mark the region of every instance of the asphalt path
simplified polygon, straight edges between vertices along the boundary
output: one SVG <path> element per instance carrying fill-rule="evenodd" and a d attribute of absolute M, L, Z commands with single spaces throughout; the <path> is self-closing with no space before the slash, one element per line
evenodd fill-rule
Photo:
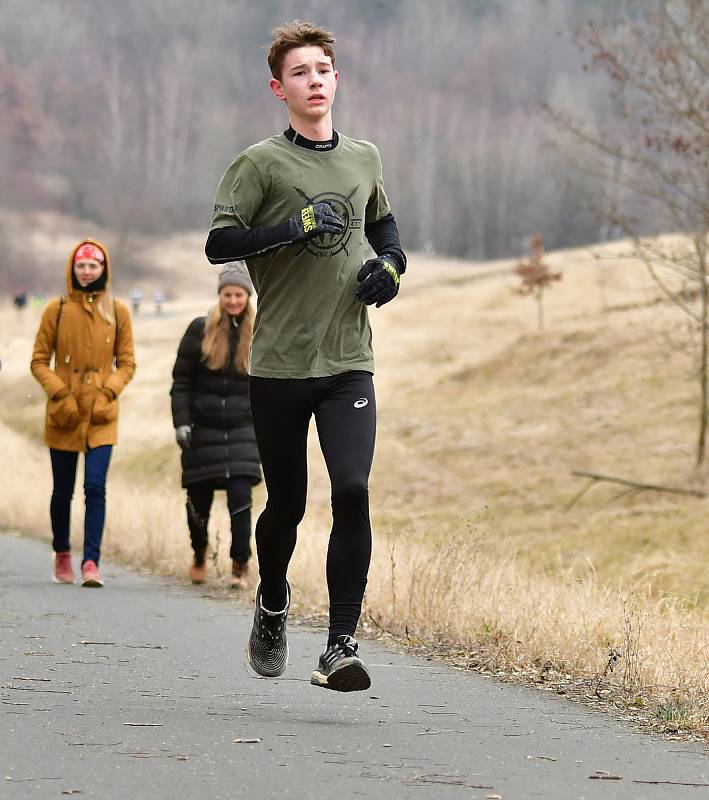
<path fill-rule="evenodd" d="M 93 590 L 50 583 L 51 559 L 47 543 L 0 534 L 0 798 L 58 798 L 72 794 L 88 798 L 171 798 L 287 798 L 478 799 L 529 800 L 534 797 L 579 800 L 709 798 L 709 759 L 701 745 L 666 741 L 635 732 L 600 714 L 537 691 L 507 685 L 365 641 L 361 649 L 374 677 L 370 691 L 340 694 L 311 686 L 308 679 L 323 645 L 323 632 L 292 624 L 289 633 L 291 661 L 283 679 L 258 679 L 245 670 L 243 655 L 252 617 L 246 604 L 208 596 L 210 589 L 136 574 L 105 563 L 106 588 Z"/>

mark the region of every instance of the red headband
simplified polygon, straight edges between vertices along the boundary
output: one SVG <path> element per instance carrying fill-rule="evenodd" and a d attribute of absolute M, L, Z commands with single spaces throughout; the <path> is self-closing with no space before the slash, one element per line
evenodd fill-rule
<path fill-rule="evenodd" d="M 105 260 L 104 254 L 100 248 L 95 245 L 88 243 L 84 243 L 76 251 L 74 257 L 74 263 L 85 260 L 92 260 L 97 262 L 103 264 Z"/>

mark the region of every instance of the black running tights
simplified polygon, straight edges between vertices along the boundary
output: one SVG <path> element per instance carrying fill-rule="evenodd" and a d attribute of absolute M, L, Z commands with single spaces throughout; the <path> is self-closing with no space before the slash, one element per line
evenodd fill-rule
<path fill-rule="evenodd" d="M 258 520 L 255 535 L 260 568 L 262 603 L 270 610 L 279 611 L 286 606 L 286 573 L 296 542 L 296 529 L 304 514 L 307 488 L 307 436 L 311 416 L 315 417 L 319 440 L 330 478 L 333 521 L 327 556 L 327 579 L 330 602 L 329 644 L 340 634 L 353 635 L 359 618 L 371 556 L 371 533 L 368 498 L 368 481 L 375 444 L 376 412 L 372 374 L 362 371 L 352 371 L 329 377 L 301 379 L 250 378 L 252 416 L 268 494 L 266 506 Z"/>

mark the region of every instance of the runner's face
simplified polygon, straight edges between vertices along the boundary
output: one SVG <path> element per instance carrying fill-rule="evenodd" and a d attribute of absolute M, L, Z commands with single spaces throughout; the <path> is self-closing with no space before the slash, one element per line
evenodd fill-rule
<path fill-rule="evenodd" d="M 74 272 L 78 282 L 81 287 L 85 287 L 99 278 L 103 271 L 103 265 L 96 261 L 91 259 L 85 259 L 74 264 Z"/>
<path fill-rule="evenodd" d="M 219 293 L 222 309 L 226 311 L 230 316 L 239 316 L 245 309 L 248 302 L 249 296 L 248 292 L 240 286 L 223 286 Z"/>
<path fill-rule="evenodd" d="M 308 46 L 291 49 L 286 55 L 283 64 L 281 80 L 272 79 L 268 85 L 277 97 L 287 103 L 290 112 L 293 117 L 309 121 L 317 121 L 329 114 L 334 100 L 339 74 L 333 67 L 331 59 L 320 46 Z"/>

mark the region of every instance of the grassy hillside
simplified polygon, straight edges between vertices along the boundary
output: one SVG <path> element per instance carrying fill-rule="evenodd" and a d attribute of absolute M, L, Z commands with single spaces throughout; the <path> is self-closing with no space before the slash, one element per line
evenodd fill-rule
<path fill-rule="evenodd" d="M 511 293 L 510 263 L 474 264 L 413 256 L 398 300 L 372 312 L 377 359 L 378 447 L 370 486 L 376 542 L 364 623 L 390 631 L 420 646 L 440 648 L 463 665 L 521 675 L 552 686 L 594 687 L 614 650 L 621 665 L 601 682 L 601 694 L 633 706 L 668 729 L 707 726 L 709 587 L 708 501 L 651 492 L 621 497 L 622 487 L 599 483 L 568 508 L 585 484 L 571 470 L 587 470 L 668 486 L 703 487 L 706 474 L 692 469 L 698 398 L 683 317 L 658 297 L 641 264 L 624 256 L 624 244 L 596 248 L 600 259 L 585 250 L 551 253 L 547 260 L 565 276 L 546 296 L 547 331 L 537 332 L 534 302 Z M 145 247 L 142 254 L 151 268 L 142 281 L 146 294 L 158 282 L 175 295 L 160 318 L 149 308 L 135 320 L 139 372 L 122 399 L 121 436 L 110 475 L 106 552 L 136 566 L 184 576 L 189 557 L 188 538 L 169 411 L 170 373 L 178 340 L 192 317 L 205 312 L 214 299 L 215 272 L 202 258 L 203 235 L 189 234 Z M 18 314 L 7 304 L 0 309 L 0 423 L 5 457 L 0 462 L 0 524 L 48 536 L 49 460 L 40 440 L 44 397 L 26 370 L 39 310 Z M 308 508 L 292 570 L 298 612 L 321 614 L 325 608 L 324 557 L 329 525 L 329 489 L 314 439 Z M 219 568 L 226 571 L 227 519 L 223 504 L 216 506 L 211 529 L 220 538 Z M 49 237 L 46 250 L 63 274 L 64 251 Z M 80 513 L 75 513 L 76 541 L 80 544 Z"/>

